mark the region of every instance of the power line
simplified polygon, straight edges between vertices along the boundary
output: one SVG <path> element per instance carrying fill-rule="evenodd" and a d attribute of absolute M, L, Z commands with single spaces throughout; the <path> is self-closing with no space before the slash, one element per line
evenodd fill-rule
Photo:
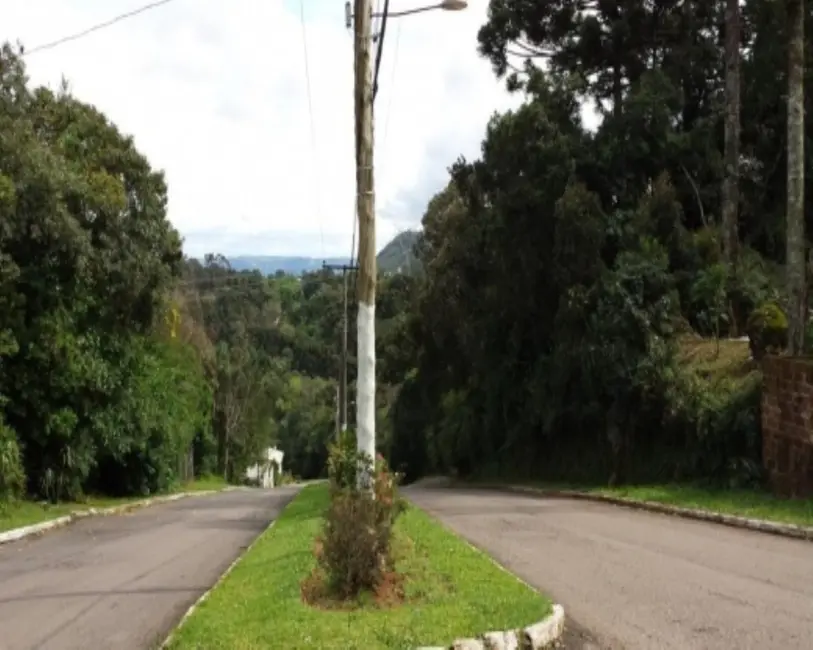
<path fill-rule="evenodd" d="M 373 101 L 375 100 L 378 90 L 378 80 L 383 51 L 384 39 L 385 39 L 387 22 L 389 10 L 389 0 L 384 0 L 384 6 L 381 21 L 381 28 L 378 40 L 378 46 L 376 54 L 375 66 L 373 79 L 372 92 Z"/>
<path fill-rule="evenodd" d="M 395 92 L 394 91 L 400 45 L 402 21 L 398 21 L 397 24 L 393 54 L 393 64 L 392 64 L 389 90 L 389 94 L 384 122 L 383 135 L 381 141 L 382 150 L 386 151 L 389 127 L 392 111 Z M 404 255 L 405 252 L 403 242 L 398 238 L 406 231 L 401 230 L 395 234 L 395 240 L 398 241 L 399 249 L 406 259 L 408 271 L 411 276 L 412 268 L 411 253 Z"/>
<path fill-rule="evenodd" d="M 35 53 L 54 48 L 65 43 L 80 39 L 93 33 L 114 25 L 124 20 L 169 3 L 174 0 L 157 0 L 157 1 L 147 4 L 128 12 L 120 14 L 105 22 L 97 24 L 84 30 L 35 47 L 23 52 L 23 56 L 27 56 Z"/>
<path fill-rule="evenodd" d="M 306 82 L 311 139 L 312 153 L 314 165 L 318 162 L 314 121 L 312 97 L 309 69 L 309 61 L 307 41 L 307 32 L 305 16 L 304 0 L 300 0 L 300 15 L 302 32 Z M 322 253 L 325 257 L 324 234 L 321 215 L 321 202 L 318 188 L 316 193 L 317 213 L 317 219 L 319 224 Z"/>

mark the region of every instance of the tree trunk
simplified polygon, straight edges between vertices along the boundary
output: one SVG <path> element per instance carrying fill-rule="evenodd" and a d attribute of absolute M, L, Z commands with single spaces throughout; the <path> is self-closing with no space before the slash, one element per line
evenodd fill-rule
<path fill-rule="evenodd" d="M 805 15 L 804 0 L 787 0 L 788 40 L 788 82 L 787 181 L 786 256 L 788 301 L 788 336 L 789 350 L 792 355 L 800 355 L 803 350 L 806 315 L 805 282 L 804 188 L 804 21 Z"/>
<path fill-rule="evenodd" d="M 725 19 L 725 95 L 726 102 L 724 158 L 725 162 L 725 173 L 722 191 L 723 258 L 730 263 L 736 263 L 738 248 L 739 161 L 740 121 L 740 43 L 739 0 L 726 0 Z"/>

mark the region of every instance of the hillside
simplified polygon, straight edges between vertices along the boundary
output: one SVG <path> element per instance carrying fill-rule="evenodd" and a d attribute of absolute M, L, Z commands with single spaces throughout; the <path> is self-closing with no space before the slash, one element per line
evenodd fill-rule
<path fill-rule="evenodd" d="M 237 255 L 228 259 L 233 269 L 237 271 L 252 270 L 259 270 L 265 275 L 273 275 L 280 271 L 293 275 L 298 275 L 319 270 L 324 262 L 333 265 L 348 264 L 348 258 L 329 258 L 325 260 L 313 257 L 295 256 Z M 413 250 L 419 234 L 417 231 L 404 231 L 384 246 L 377 256 L 379 270 L 384 273 L 410 272 L 417 268 L 417 262 Z"/>
<path fill-rule="evenodd" d="M 379 252 L 377 258 L 379 270 L 385 273 L 412 273 L 418 269 L 419 265 L 413 249 L 419 238 L 419 231 L 405 231 L 400 233 Z"/>

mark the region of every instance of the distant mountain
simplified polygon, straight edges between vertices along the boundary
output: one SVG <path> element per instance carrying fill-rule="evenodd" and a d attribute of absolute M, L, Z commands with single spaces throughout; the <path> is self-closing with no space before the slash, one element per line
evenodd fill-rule
<path fill-rule="evenodd" d="M 402 273 L 411 274 L 417 271 L 419 267 L 419 263 L 415 255 L 414 249 L 420 235 L 419 231 L 405 231 L 399 234 L 378 253 L 377 262 L 379 270 L 385 273 Z"/>
<path fill-rule="evenodd" d="M 257 270 L 266 275 L 273 275 L 280 271 L 292 275 L 299 275 L 320 270 L 325 262 L 331 265 L 350 264 L 348 258 L 329 258 L 325 260 L 319 258 L 295 256 L 238 255 L 227 259 L 235 271 L 248 271 Z M 418 263 L 414 254 L 414 248 L 419 236 L 418 231 L 406 231 L 399 234 L 380 251 L 377 257 L 379 271 L 385 273 L 410 273 L 417 269 Z"/>
<path fill-rule="evenodd" d="M 300 275 L 321 269 L 323 262 L 330 264 L 348 264 L 349 260 L 345 258 L 329 258 L 325 260 L 318 258 L 287 256 L 245 256 L 230 257 L 229 262 L 236 271 L 253 270 L 258 270 L 266 275 L 273 275 L 280 271 L 293 275 Z"/>

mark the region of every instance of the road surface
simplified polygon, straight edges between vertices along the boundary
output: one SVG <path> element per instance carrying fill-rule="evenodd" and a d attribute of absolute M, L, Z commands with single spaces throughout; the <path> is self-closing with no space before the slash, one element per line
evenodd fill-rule
<path fill-rule="evenodd" d="M 405 489 L 409 498 L 536 588 L 547 593 L 564 606 L 566 614 L 595 637 L 579 642 L 570 639 L 565 647 L 637 650 L 809 650 L 813 647 L 813 547 L 812 543 L 585 501 L 545 498 L 494 491 L 418 486 Z"/>
<path fill-rule="evenodd" d="M 287 487 L 270 490 L 241 490 L 185 499 L 137 510 L 130 514 L 85 519 L 31 541 L 22 541 L 0 547 L 0 650 L 147 650 L 158 645 L 197 598 L 206 591 L 294 496 L 299 488 Z"/>

